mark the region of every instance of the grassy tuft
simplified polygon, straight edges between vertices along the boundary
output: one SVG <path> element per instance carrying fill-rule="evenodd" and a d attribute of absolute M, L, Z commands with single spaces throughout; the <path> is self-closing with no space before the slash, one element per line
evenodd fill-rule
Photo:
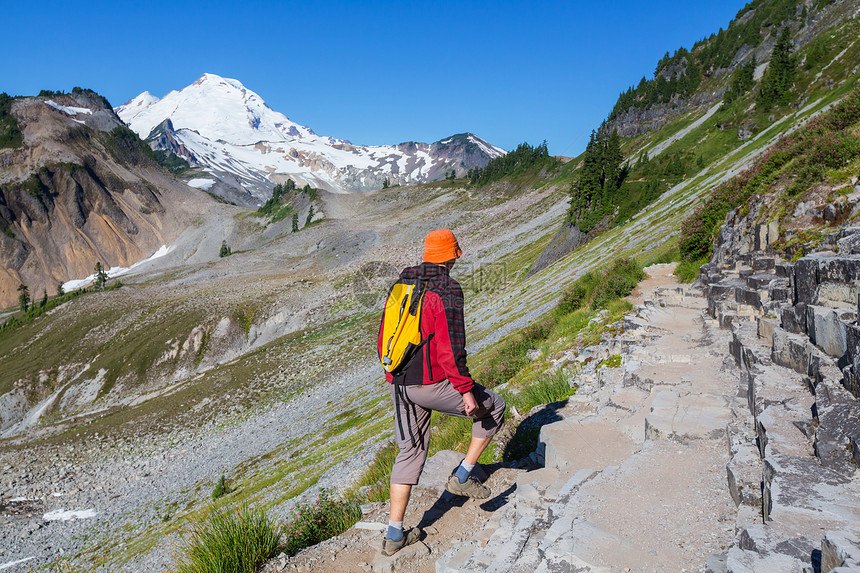
<path fill-rule="evenodd" d="M 398 452 L 397 446 L 392 442 L 380 449 L 371 464 L 358 481 L 348 496 L 360 499 L 367 502 L 388 501 L 390 492 L 390 472 Z M 367 493 L 358 494 L 358 489 L 368 486 Z"/>
<path fill-rule="evenodd" d="M 693 282 L 698 276 L 700 267 L 708 262 L 708 257 L 703 257 L 694 261 L 684 260 L 679 263 L 674 272 L 674 275 L 678 278 L 679 282 L 688 284 Z"/>
<path fill-rule="evenodd" d="M 554 403 L 566 399 L 575 393 L 575 388 L 571 387 L 564 372 L 559 371 L 554 373 L 542 375 L 535 382 L 525 385 L 517 393 L 503 392 L 508 405 L 516 407 L 519 412 L 526 412 L 537 405 Z"/>
<path fill-rule="evenodd" d="M 177 573 L 254 573 L 258 566 L 277 554 L 279 550 L 279 539 L 285 527 L 271 519 L 262 509 L 254 509 L 244 503 L 233 509 L 222 508 L 212 510 L 192 523 L 184 539 L 184 543 L 180 548 L 182 555 L 176 569 Z"/>

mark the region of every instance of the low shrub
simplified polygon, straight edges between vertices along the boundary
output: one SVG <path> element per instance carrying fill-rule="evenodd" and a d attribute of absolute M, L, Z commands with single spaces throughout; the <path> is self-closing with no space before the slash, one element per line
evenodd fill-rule
<path fill-rule="evenodd" d="M 337 535 L 350 528 L 361 518 L 362 513 L 358 503 L 352 500 L 345 500 L 337 498 L 329 491 L 323 488 L 319 490 L 318 499 L 313 503 L 299 503 L 294 507 L 284 531 L 284 551 L 289 554 L 293 554 L 306 547 L 313 545 Z"/>
<path fill-rule="evenodd" d="M 610 301 L 627 296 L 631 293 L 636 286 L 645 276 L 644 272 L 634 258 L 618 259 L 604 274 L 594 291 L 591 304 L 592 309 L 604 309 Z"/>
<path fill-rule="evenodd" d="M 258 566 L 277 554 L 279 550 L 279 540 L 284 530 L 284 526 L 273 520 L 261 509 L 254 509 L 244 503 L 233 509 L 224 508 L 213 509 L 207 514 L 193 522 L 185 536 L 180 549 L 181 555 L 176 569 L 178 573 L 254 573 Z"/>
<path fill-rule="evenodd" d="M 566 315 L 581 308 L 586 301 L 587 297 L 587 292 L 584 286 L 580 284 L 575 284 L 572 288 L 564 292 L 558 304 L 553 312 L 558 316 Z"/>
<path fill-rule="evenodd" d="M 226 483 L 225 475 L 223 473 L 213 489 L 211 496 L 213 500 L 220 498 L 227 494 L 231 493 L 233 491 Z"/>

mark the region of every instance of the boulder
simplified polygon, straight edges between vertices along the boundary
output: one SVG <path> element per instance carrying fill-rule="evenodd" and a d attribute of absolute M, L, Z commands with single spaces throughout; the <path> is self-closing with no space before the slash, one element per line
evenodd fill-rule
<path fill-rule="evenodd" d="M 806 308 L 806 329 L 811 341 L 822 349 L 827 354 L 835 358 L 841 358 L 847 352 L 846 331 L 846 324 L 840 320 L 839 314 L 835 310 L 809 304 Z"/>
<path fill-rule="evenodd" d="M 808 374 L 810 359 L 810 352 L 807 348 L 808 340 L 805 336 L 790 333 L 781 328 L 775 328 L 773 334 L 772 362 L 778 365 L 792 369 L 804 375 Z"/>

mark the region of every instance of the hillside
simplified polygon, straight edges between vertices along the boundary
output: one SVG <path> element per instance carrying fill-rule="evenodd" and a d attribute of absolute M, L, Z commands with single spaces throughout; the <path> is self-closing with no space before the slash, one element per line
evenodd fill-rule
<path fill-rule="evenodd" d="M 556 257 L 605 230 L 629 220 L 632 215 L 681 182 L 698 177 L 735 154 L 772 142 L 771 138 L 804 115 L 848 92 L 854 84 L 860 52 L 856 2 L 803 3 L 790 0 L 751 1 L 725 29 L 660 60 L 653 79 L 645 79 L 621 95 L 603 125 L 593 134 L 571 187 L 571 209 L 567 226 L 552 243 L 568 247 L 557 250 Z M 778 64 L 772 66 L 775 53 Z"/>
<path fill-rule="evenodd" d="M 90 276 L 97 261 L 107 268 L 129 266 L 147 258 L 163 246 L 171 244 L 201 211 L 208 211 L 214 203 L 209 197 L 183 184 L 160 167 L 150 152 L 121 122 L 104 99 L 93 92 L 77 88 L 70 94 L 49 93 L 39 97 L 9 98 L 3 116 L 13 122 L 19 138 L 0 147 L 0 309 L 18 304 L 18 285 L 27 285 L 33 299 L 40 299 L 44 291 L 54 296 L 58 284 Z"/>
<path fill-rule="evenodd" d="M 642 113 L 664 113 L 660 123 L 622 136 L 612 165 L 631 167 L 620 186 L 584 177 L 587 155 L 563 164 L 526 145 L 536 163 L 495 167 L 469 177 L 345 195 L 320 191 L 314 200 L 322 214 L 293 232 L 289 217 L 276 221 L 253 210 L 223 205 L 214 217 L 200 218 L 172 243 L 170 253 L 128 273 L 119 289 L 82 295 L 15 329 L 0 331 L 0 464 L 4 465 L 0 562 L 45 566 L 57 560 L 72 570 L 125 571 L 156 570 L 170 566 L 182 533 L 214 508 L 232 508 L 244 501 L 280 518 L 323 486 L 344 492 L 361 483 L 372 504 L 362 519 L 383 523 L 385 477 L 367 474 L 390 461 L 391 406 L 373 350 L 381 297 L 399 269 L 418 260 L 425 232 L 442 226 L 455 230 L 465 254 L 453 273 L 465 288 L 469 365 L 527 406 L 510 416 L 510 433 L 487 456 L 498 498 L 466 522 L 467 509 L 425 493 L 416 504 L 457 529 L 436 535 L 402 570 L 486 570 L 508 557 L 523 569 L 631 567 L 640 561 L 659 567 L 652 542 L 699 531 L 670 554 L 678 567 L 767 573 L 812 565 L 827 523 L 814 519 L 814 533 L 788 531 L 821 507 L 838 514 L 839 496 L 795 497 L 785 493 L 832 487 L 817 481 L 808 489 L 777 471 L 787 467 L 820 479 L 811 466 L 832 452 L 840 473 L 849 470 L 856 436 L 829 433 L 857 404 L 842 391 L 816 333 L 834 353 L 829 326 L 850 322 L 858 278 L 819 280 L 828 261 L 853 257 L 860 171 L 857 102 L 860 22 L 855 1 L 796 4 L 774 2 L 753 2 L 736 20 L 758 25 L 757 61 L 764 65 L 787 25 L 794 39 L 795 77 L 785 101 L 765 111 L 755 103 L 768 69 L 762 68 L 724 105 L 724 96 L 751 50 L 732 40 L 705 58 L 719 34 L 690 50 L 697 66 L 711 61 L 691 95 L 660 103 L 642 94 Z M 678 267 L 702 273 L 703 291 L 673 284 L 664 266 L 652 268 L 653 298 L 567 313 L 557 312 L 558 302 L 620 258 L 664 262 L 685 257 Z M 377 536 L 355 530 L 288 560 L 300 570 L 322 570 L 341 553 L 345 570 L 368 570 Z M 586 424 L 600 445 L 627 444 L 597 467 L 574 466 L 562 447 L 571 436 L 546 437 L 569 424 Z M 563 386 L 569 403 L 544 408 L 523 398 L 531 386 L 548 378 Z M 593 194 L 577 204 L 591 226 L 581 230 L 569 210 L 585 182 Z M 707 411 L 703 425 L 673 426 L 677 410 Z M 455 447 L 464 436 L 440 426 L 434 448 Z M 634 501 L 659 489 L 659 520 Z M 852 152 L 809 169 L 810 159 L 831 157 L 833 139 Z M 221 475 L 234 491 L 214 501 L 211 494 Z M 674 470 L 684 478 L 676 486 L 651 487 Z M 804 277 L 816 277 L 816 292 L 796 292 Z M 78 510 L 77 519 L 48 520 L 56 510 Z M 854 486 L 825 472 L 838 483 L 853 504 Z M 817 427 L 810 414 L 813 403 L 825 413 Z M 712 553 L 734 569 L 710 567 Z M 829 391 L 812 397 L 806 387 L 820 384 Z M 273 570 L 288 566 L 286 556 L 267 565 Z M 839 530 L 850 511 L 828 522 Z M 216 256 L 223 239 L 234 254 Z M 780 568 L 790 538 L 790 567 Z M 793 387 L 771 385 L 771 379 L 792 380 Z M 609 146 L 609 131 L 591 147 Z M 776 522 L 770 531 L 761 522 L 767 515 Z M 820 376 L 799 372 L 815 364 Z"/>

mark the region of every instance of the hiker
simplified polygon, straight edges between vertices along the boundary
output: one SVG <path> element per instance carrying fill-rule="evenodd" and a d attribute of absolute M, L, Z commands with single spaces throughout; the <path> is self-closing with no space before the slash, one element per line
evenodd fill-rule
<path fill-rule="evenodd" d="M 480 455 L 503 424 L 506 405 L 501 397 L 473 381 L 466 363 L 463 293 L 459 283 L 450 277 L 450 271 L 462 252 L 454 235 L 449 229 L 439 229 L 427 234 L 422 264 L 403 270 L 389 295 L 379 337 L 379 351 L 395 406 L 395 434 L 399 452 L 392 468 L 390 492 L 390 519 L 382 550 L 383 555 L 391 555 L 420 538 L 422 532 L 416 527 L 404 533 L 402 523 L 413 485 L 417 484 L 427 457 L 431 411 L 473 419 L 472 438 L 464 459 L 448 479 L 446 488 L 449 493 L 484 500 L 492 491 L 471 474 Z M 397 360 L 395 326 L 403 327 L 407 309 L 416 313 L 412 343 L 404 346 L 406 355 L 398 368 L 391 367 Z"/>

